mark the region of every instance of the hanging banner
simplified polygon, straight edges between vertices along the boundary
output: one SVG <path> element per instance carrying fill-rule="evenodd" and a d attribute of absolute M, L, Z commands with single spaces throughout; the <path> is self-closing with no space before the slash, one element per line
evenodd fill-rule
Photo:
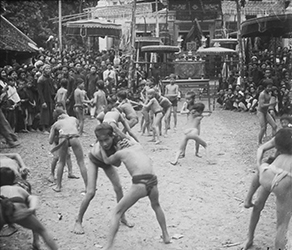
<path fill-rule="evenodd" d="M 176 11 L 176 19 L 179 20 L 193 20 L 196 18 L 202 20 L 216 19 L 218 16 L 222 14 L 221 1 L 222 0 L 169 0 L 169 10 Z"/>

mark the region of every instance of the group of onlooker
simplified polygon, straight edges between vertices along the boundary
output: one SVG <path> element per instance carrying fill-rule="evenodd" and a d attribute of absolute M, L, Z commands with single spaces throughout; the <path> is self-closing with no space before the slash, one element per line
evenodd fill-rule
<path fill-rule="evenodd" d="M 264 85 L 269 82 L 272 83 L 273 87 L 270 94 L 274 98 L 270 98 L 276 105 L 271 105 L 269 109 L 274 111 L 277 115 L 288 114 L 292 114 L 292 107 L 291 103 L 292 94 L 291 90 L 292 82 L 292 48 L 288 49 L 287 47 L 278 47 L 275 53 L 267 50 L 254 52 L 250 59 L 250 63 L 244 66 L 243 77 L 239 77 L 235 72 L 230 72 L 229 77 L 221 77 L 219 80 L 219 84 L 217 96 L 217 102 L 226 110 L 246 111 L 255 112 L 257 109 L 258 97 L 260 92 L 264 89 Z"/>
<path fill-rule="evenodd" d="M 63 51 L 61 55 L 57 52 L 47 51 L 42 51 L 28 62 L 20 64 L 14 60 L 10 65 L 6 65 L 0 69 L 0 106 L 2 117 L 0 123 L 0 128 L 4 117 L 11 128 L 9 135 L 15 132 L 21 132 L 26 133 L 30 131 L 39 130 L 47 133 L 53 122 L 53 111 L 56 106 L 56 95 L 58 90 L 63 86 L 66 90 L 66 99 L 65 104 L 67 112 L 70 116 L 76 116 L 74 109 L 75 102 L 74 97 L 74 92 L 80 83 L 84 83 L 82 89 L 86 91 L 86 96 L 88 107 L 85 107 L 85 112 L 93 118 L 96 116 L 95 102 L 97 101 L 95 93 L 101 88 L 107 96 L 115 94 L 120 89 L 128 89 L 128 92 L 128 96 L 134 99 L 140 97 L 139 90 L 142 86 L 138 84 L 149 76 L 139 65 L 136 69 L 136 75 L 132 76 L 135 82 L 133 88 L 128 88 L 129 83 L 128 78 L 130 64 L 128 55 L 122 55 L 121 51 L 109 50 L 100 52 L 92 51 L 86 51 L 82 48 L 72 51 Z M 152 75 L 154 83 L 159 78 L 154 69 Z M 9 145 L 14 146 L 13 140 L 10 137 Z M 4 130 L 2 129 L 2 136 L 4 131 L 7 131 L 7 123 Z"/>

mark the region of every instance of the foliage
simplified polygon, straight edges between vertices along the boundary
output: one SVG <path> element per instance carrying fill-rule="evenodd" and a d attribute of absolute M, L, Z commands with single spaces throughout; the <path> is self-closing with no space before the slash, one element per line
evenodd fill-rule
<path fill-rule="evenodd" d="M 51 34 L 57 38 L 58 30 L 58 23 L 53 23 L 50 19 L 58 16 L 58 0 L 24 0 L 5 0 L 1 2 L 1 6 L 5 8 L 6 12 L 2 15 L 6 18 L 24 33 L 37 43 L 40 46 L 45 47 L 45 42 Z M 62 0 L 62 15 L 66 15 L 75 14 L 79 13 L 83 8 L 92 7 L 97 5 L 98 0 Z"/>

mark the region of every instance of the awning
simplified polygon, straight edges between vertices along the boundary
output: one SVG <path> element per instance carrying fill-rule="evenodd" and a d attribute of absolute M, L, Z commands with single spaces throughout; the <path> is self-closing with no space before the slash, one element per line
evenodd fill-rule
<path fill-rule="evenodd" d="M 119 38 L 121 36 L 122 30 L 122 26 L 119 24 L 112 23 L 96 19 L 92 19 L 90 20 L 81 20 L 69 22 L 66 23 L 67 29 L 67 34 L 70 35 L 79 35 L 83 37 L 89 36 L 104 37 L 106 36 Z"/>
<path fill-rule="evenodd" d="M 146 52 L 159 53 L 159 52 L 166 53 L 172 53 L 179 52 L 180 50 L 178 46 L 162 45 L 151 45 L 153 46 L 149 45 L 151 46 L 143 46 L 141 49 L 142 52 Z"/>
<path fill-rule="evenodd" d="M 162 43 L 162 42 L 161 38 L 157 37 L 136 37 L 135 40 L 137 49 L 138 48 L 140 48 L 144 46 L 157 45 L 163 44 Z"/>
<path fill-rule="evenodd" d="M 263 36 L 270 37 L 277 37 L 292 38 L 292 14 L 283 14 L 279 15 L 269 16 L 259 18 L 255 18 L 242 22 L 241 27 L 241 31 L 242 37 L 259 37 Z"/>
<path fill-rule="evenodd" d="M 224 55 L 238 53 L 235 50 L 222 47 L 219 47 L 215 46 L 217 47 L 200 48 L 196 51 L 196 54 L 205 55 Z"/>
<path fill-rule="evenodd" d="M 36 53 L 39 49 L 36 43 L 27 36 L 16 27 L 4 17 L 0 15 L 0 50 L 3 51 L 8 51 L 22 53 Z"/>

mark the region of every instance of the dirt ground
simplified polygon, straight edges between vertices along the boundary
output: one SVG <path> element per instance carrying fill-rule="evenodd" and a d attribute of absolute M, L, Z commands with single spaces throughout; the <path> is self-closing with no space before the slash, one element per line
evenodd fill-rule
<path fill-rule="evenodd" d="M 178 131 L 170 130 L 168 138 L 163 138 L 163 143 L 159 145 L 147 141 L 151 138 L 139 136 L 140 140 L 146 151 L 153 160 L 154 168 L 159 180 L 160 202 L 166 216 L 169 233 L 173 236 L 172 243 L 168 245 L 163 244 L 160 238 L 161 232 L 149 202 L 147 198 L 142 199 L 129 210 L 126 214 L 129 221 L 136 225 L 131 229 L 121 225 L 114 244 L 114 249 L 131 250 L 203 250 L 238 249 L 240 245 L 226 248 L 225 243 L 241 243 L 245 240 L 251 210 L 243 209 L 243 200 L 247 192 L 255 166 L 255 158 L 257 145 L 258 121 L 255 114 L 227 111 L 217 108 L 209 117 L 205 117 L 202 122 L 201 136 L 208 142 L 211 155 L 214 165 L 208 165 L 204 157 L 204 150 L 200 149 L 204 158 L 195 157 L 193 153 L 193 141 L 188 148 L 186 157 L 180 160 L 179 164 L 174 166 L 169 163 L 178 148 L 186 122 L 186 116 L 178 114 Z M 82 180 L 68 179 L 65 172 L 63 179 L 63 189 L 61 193 L 55 193 L 52 189 L 52 184 L 47 181 L 49 174 L 51 157 L 49 151 L 48 136 L 40 133 L 18 134 L 23 145 L 16 149 L 2 149 L 2 152 L 18 152 L 31 170 L 29 180 L 33 187 L 33 193 L 40 197 L 40 206 L 37 212 L 38 216 L 54 237 L 60 250 L 89 250 L 100 249 L 105 244 L 109 226 L 111 212 L 115 205 L 115 194 L 109 181 L 102 170 L 99 171 L 96 196 L 92 201 L 85 215 L 83 224 L 85 231 L 85 235 L 76 235 L 71 232 L 79 207 L 84 196 L 81 193 L 83 186 Z M 253 249 L 268 249 L 273 247 L 276 228 L 275 197 L 271 195 L 264 210 L 256 231 Z M 0 250 L 26 250 L 31 249 L 32 233 L 19 227 L 17 231 L 12 237 L 0 237 Z M 95 124 L 94 120 L 87 119 L 85 129 L 87 136 L 80 138 L 84 149 L 86 162 L 91 143 L 95 140 L 93 130 Z M 123 165 L 118 170 L 125 193 L 129 188 L 132 180 Z M 74 173 L 80 175 L 74 156 Z M 138 134 L 138 126 L 133 130 Z"/>

